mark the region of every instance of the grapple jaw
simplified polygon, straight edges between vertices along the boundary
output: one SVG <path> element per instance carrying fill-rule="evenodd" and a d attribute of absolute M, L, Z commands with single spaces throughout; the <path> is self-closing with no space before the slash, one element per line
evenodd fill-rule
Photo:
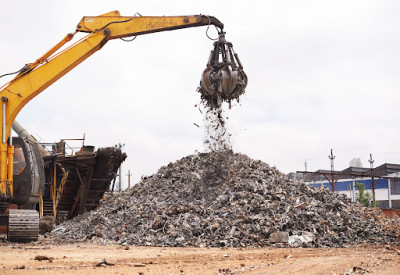
<path fill-rule="evenodd" d="M 221 106 L 222 102 L 227 101 L 230 105 L 233 98 L 239 101 L 239 96 L 244 93 L 247 83 L 247 77 L 243 70 L 243 67 L 238 56 L 233 49 L 232 43 L 225 41 L 225 33 L 221 33 L 219 39 L 214 44 L 214 49 L 211 51 L 207 66 L 202 75 L 200 85 L 198 89 L 202 96 L 201 97 L 209 107 L 216 108 Z"/>

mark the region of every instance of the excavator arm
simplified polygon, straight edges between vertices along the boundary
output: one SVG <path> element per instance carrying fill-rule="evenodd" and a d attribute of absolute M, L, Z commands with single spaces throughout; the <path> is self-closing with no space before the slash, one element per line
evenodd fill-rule
<path fill-rule="evenodd" d="M 168 17 L 164 16 L 160 17 L 142 16 L 124 17 L 120 15 L 118 11 L 114 11 L 100 16 L 92 17 L 89 16 L 83 17 L 77 27 L 77 31 L 90 33 L 107 28 L 110 32 L 109 39 L 129 37 L 144 34 L 170 30 L 175 30 L 185 28 L 208 25 L 214 25 L 219 28 L 222 33 L 224 25 L 219 20 L 212 16 L 203 15 L 187 16 L 174 16 Z"/>
<path fill-rule="evenodd" d="M 2 126 L 0 132 L 1 139 L 0 150 L 0 196 L 13 197 L 13 169 L 12 165 L 14 149 L 10 137 L 11 127 L 20 110 L 33 98 L 94 53 L 103 47 L 105 43 L 112 39 L 122 38 L 158 32 L 199 26 L 214 25 L 219 28 L 219 32 L 223 33 L 223 24 L 216 18 L 206 15 L 161 17 L 137 16 L 127 17 L 121 16 L 117 10 L 100 16 L 86 16 L 80 21 L 74 34 L 69 34 L 35 62 L 25 65 L 14 79 L 0 88 L 0 96 L 2 107 L 1 116 Z M 89 33 L 88 35 L 63 51 L 59 51 L 61 47 L 71 40 L 77 32 Z"/>

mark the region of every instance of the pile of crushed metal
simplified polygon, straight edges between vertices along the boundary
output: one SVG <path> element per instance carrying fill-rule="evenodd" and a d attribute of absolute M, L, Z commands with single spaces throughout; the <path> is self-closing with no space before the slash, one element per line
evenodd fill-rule
<path fill-rule="evenodd" d="M 343 195 L 334 194 L 326 188 L 317 189 L 289 179 L 275 168 L 260 161 L 254 161 L 245 155 L 226 150 L 189 156 L 159 169 L 158 173 L 145 178 L 131 189 L 119 194 L 109 194 L 98 209 L 77 217 L 56 227 L 48 236 L 55 241 L 66 242 L 92 241 L 99 244 L 171 246 L 230 247 L 285 246 L 322 247 L 339 247 L 349 244 L 368 242 L 388 243 L 396 241 L 395 227 L 400 228 L 398 224 L 392 224 L 393 230 L 385 228 L 388 222 L 377 210 L 365 208 L 353 203 Z"/>

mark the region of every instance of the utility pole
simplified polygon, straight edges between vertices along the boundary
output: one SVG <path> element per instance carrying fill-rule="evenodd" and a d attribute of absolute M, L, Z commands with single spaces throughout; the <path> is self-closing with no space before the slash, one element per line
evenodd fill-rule
<path fill-rule="evenodd" d="M 121 192 L 122 190 L 122 186 L 121 188 L 122 184 L 121 185 L 122 181 L 122 168 L 121 166 L 123 165 L 120 165 L 119 170 L 119 179 L 118 188 L 118 192 Z"/>
<path fill-rule="evenodd" d="M 306 180 L 306 175 L 308 174 L 304 173 L 302 175 L 301 173 L 302 181 L 305 182 L 306 182 L 307 178 Z M 308 164 L 306 160 L 304 160 L 304 166 L 305 170 L 303 171 L 307 172 Z M 300 174 L 297 173 L 296 176 L 297 174 L 300 178 Z"/>
<path fill-rule="evenodd" d="M 335 156 L 333 156 L 333 151 L 331 148 L 331 154 L 327 157 L 330 159 L 331 167 L 331 178 L 332 192 L 336 191 L 335 190 L 335 186 L 334 173 L 334 162 Z"/>
<path fill-rule="evenodd" d="M 130 168 L 128 171 L 127 177 L 128 175 L 128 190 L 130 187 L 130 181 L 132 175 L 134 175 L 130 173 Z"/>
<path fill-rule="evenodd" d="M 374 179 L 373 166 L 374 160 L 372 158 L 372 154 L 370 154 L 370 159 L 368 161 L 370 164 L 371 181 L 373 196 L 373 202 L 375 205 L 375 184 L 376 186 Z"/>
<path fill-rule="evenodd" d="M 119 168 L 119 179 L 118 188 L 118 192 L 121 192 L 122 190 L 122 162 Z M 122 150 L 125 145 L 126 144 L 117 143 L 119 144 L 115 145 L 116 148 L 120 148 L 121 150 L 122 152 Z"/>

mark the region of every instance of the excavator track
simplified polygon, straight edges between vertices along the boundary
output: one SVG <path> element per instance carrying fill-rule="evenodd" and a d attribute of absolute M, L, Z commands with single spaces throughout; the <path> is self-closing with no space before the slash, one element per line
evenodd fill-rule
<path fill-rule="evenodd" d="M 7 240 L 15 242 L 24 242 L 35 241 L 38 239 L 39 229 L 39 213 L 35 210 L 9 209 L 8 217 L 8 221 Z"/>

